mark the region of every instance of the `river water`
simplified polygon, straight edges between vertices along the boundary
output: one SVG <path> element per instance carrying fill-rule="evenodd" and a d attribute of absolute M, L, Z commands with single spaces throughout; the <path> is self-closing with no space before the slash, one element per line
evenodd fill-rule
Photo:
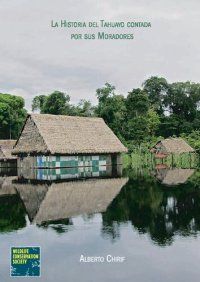
<path fill-rule="evenodd" d="M 85 177 L 79 175 L 75 177 L 54 177 L 42 177 L 40 173 L 29 178 L 17 175 L 12 171 L 1 172 L 0 181 L 0 282 L 14 281 L 10 276 L 10 246 L 41 246 L 41 277 L 18 278 L 18 281 L 42 281 L 46 282 L 83 281 L 89 282 L 100 281 L 177 282 L 200 281 L 200 171 L 192 169 L 175 169 L 161 168 L 153 171 L 145 169 L 136 170 L 132 169 L 125 169 L 122 174 L 109 175 L 104 174 Z"/>

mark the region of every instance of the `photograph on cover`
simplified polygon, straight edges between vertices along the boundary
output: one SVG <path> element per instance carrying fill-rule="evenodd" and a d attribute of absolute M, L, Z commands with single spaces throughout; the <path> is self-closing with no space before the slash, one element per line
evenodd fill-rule
<path fill-rule="evenodd" d="M 200 282 L 200 127 L 200 4 L 199 0 L 153 0 L 81 0 L 10 0 L 0 0 L 0 282 L 20 281 L 65 282 L 134 282 Z"/>

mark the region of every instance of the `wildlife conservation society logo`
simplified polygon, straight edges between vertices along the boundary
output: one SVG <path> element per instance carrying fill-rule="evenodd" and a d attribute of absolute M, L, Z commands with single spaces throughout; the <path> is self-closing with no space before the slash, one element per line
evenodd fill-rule
<path fill-rule="evenodd" d="M 41 260 L 40 247 L 11 247 L 11 262 L 10 273 L 11 277 L 20 277 L 35 276 L 40 277 L 40 270 Z"/>

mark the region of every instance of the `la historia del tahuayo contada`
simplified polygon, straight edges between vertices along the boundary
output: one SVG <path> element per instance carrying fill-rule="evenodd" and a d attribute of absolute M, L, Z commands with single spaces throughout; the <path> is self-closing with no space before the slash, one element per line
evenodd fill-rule
<path fill-rule="evenodd" d="M 110 22 L 103 20 L 98 21 L 100 22 L 79 22 L 73 21 L 75 22 L 65 20 L 55 21 L 52 20 L 51 23 L 51 27 L 55 27 L 74 28 L 83 28 L 92 27 L 111 28 L 125 28 L 123 27 L 132 28 L 146 28 L 151 27 L 151 22 L 136 22 L 132 21 L 128 22 Z"/>

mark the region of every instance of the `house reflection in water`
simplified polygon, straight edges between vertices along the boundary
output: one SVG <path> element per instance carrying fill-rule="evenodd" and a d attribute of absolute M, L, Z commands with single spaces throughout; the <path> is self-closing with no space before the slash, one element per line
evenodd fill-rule
<path fill-rule="evenodd" d="M 112 242 L 119 239 L 123 230 L 127 224 L 133 226 L 133 231 L 142 234 L 148 234 L 152 241 L 156 244 L 163 246 L 172 244 L 177 237 L 196 236 L 200 230 L 200 194 L 199 171 L 187 169 L 169 169 L 165 167 L 160 167 L 155 170 L 154 177 L 149 173 L 144 172 L 143 175 L 138 175 L 131 171 L 127 171 L 128 178 L 115 176 L 112 178 L 105 176 L 101 178 L 67 179 L 47 180 L 27 179 L 25 177 L 16 177 L 0 178 L 0 232 L 8 232 L 17 230 L 26 226 L 26 221 L 27 215 L 35 228 L 54 229 L 56 232 L 61 233 L 73 230 L 68 226 L 72 224 L 76 230 L 76 221 L 74 217 L 78 216 L 82 216 L 84 221 L 89 219 L 93 213 L 101 213 L 101 222 L 99 222 L 102 237 L 111 240 Z"/>
<path fill-rule="evenodd" d="M 35 170 L 21 170 L 19 176 L 0 176 L 0 198 L 2 214 L 2 221 L 0 215 L 0 232 L 6 232 L 13 231 L 26 226 L 25 216 L 28 215 L 29 221 L 39 225 L 49 222 L 62 221 L 68 222 L 70 218 L 79 215 L 96 213 L 106 211 L 108 206 L 118 194 L 129 179 L 120 177 L 122 173 L 122 166 L 108 167 L 93 167 L 61 169 Z"/>
<path fill-rule="evenodd" d="M 83 179 L 91 178 L 95 178 L 114 177 L 118 177 L 122 176 L 122 166 L 120 165 L 116 165 L 114 166 L 96 166 L 84 167 L 64 168 L 60 168 L 38 169 L 33 169 L 19 168 L 18 170 L 18 174 L 19 178 L 35 180 L 43 180 L 47 181 L 62 180 L 76 179 L 85 178 Z"/>
<path fill-rule="evenodd" d="M 127 181 L 127 178 L 114 178 L 110 179 L 91 179 L 83 181 L 55 182 L 37 184 L 29 183 L 22 183 L 16 182 L 14 185 L 23 202 L 30 220 L 30 221 L 40 225 L 45 222 L 69 218 L 80 215 L 101 212 L 105 211 L 114 198 L 115 198 Z"/>
<path fill-rule="evenodd" d="M 8 177 L 4 176 L 0 176 L 0 197 L 3 196 L 12 195 L 16 194 L 16 192 L 12 184 L 12 181 L 17 178 L 12 176 Z"/>
<path fill-rule="evenodd" d="M 155 170 L 154 170 L 152 174 L 163 184 L 171 186 L 175 186 L 177 185 L 186 183 L 189 178 L 194 174 L 195 170 L 196 169 L 192 169 L 174 168 L 170 168 L 165 165 L 160 165 L 162 166 L 157 166 Z"/>

